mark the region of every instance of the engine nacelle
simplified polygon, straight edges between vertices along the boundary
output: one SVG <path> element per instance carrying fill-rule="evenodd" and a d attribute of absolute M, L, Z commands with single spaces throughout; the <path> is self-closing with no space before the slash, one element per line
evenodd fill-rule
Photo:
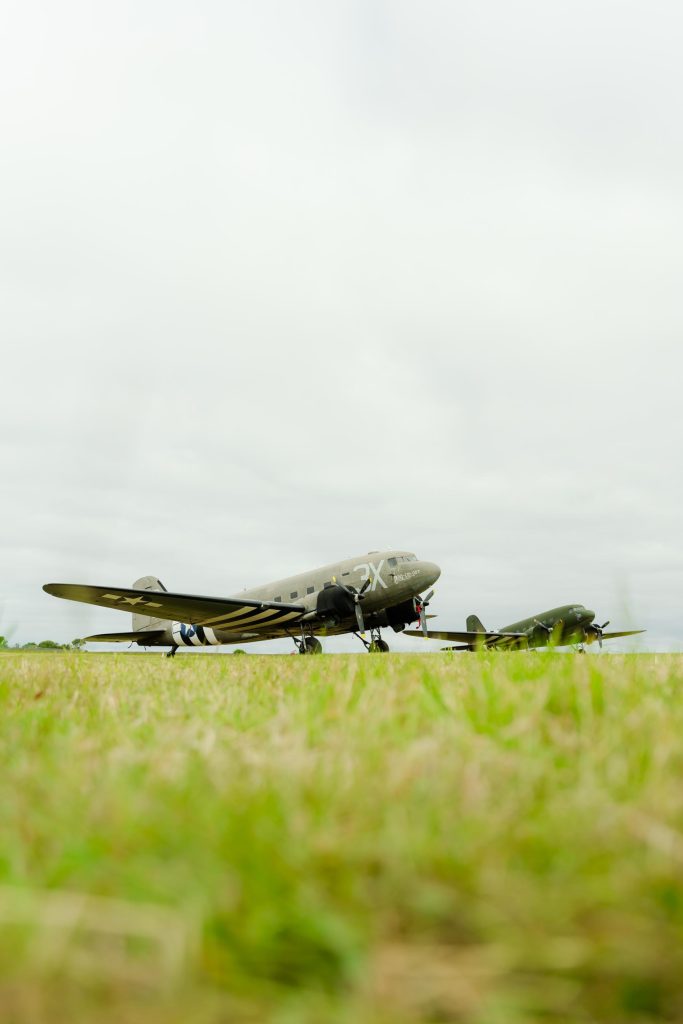
<path fill-rule="evenodd" d="M 198 626 L 177 622 L 173 622 L 172 627 L 172 633 L 173 641 L 177 646 L 194 647 L 220 645 L 221 641 L 217 639 L 213 630 L 208 627 Z"/>
<path fill-rule="evenodd" d="M 317 596 L 316 609 L 316 616 L 323 620 L 338 622 L 355 615 L 355 605 L 353 596 L 345 589 L 337 584 L 333 584 L 319 592 Z"/>
<path fill-rule="evenodd" d="M 387 609 L 368 619 L 368 624 L 376 625 L 380 627 L 389 626 L 396 632 L 401 632 L 405 626 L 419 619 L 419 614 L 416 607 L 416 598 L 411 598 Z"/>

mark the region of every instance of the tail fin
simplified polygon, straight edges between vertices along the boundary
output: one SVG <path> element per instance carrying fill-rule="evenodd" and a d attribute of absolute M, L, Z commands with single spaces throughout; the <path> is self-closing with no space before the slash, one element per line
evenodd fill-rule
<path fill-rule="evenodd" d="M 476 615 L 472 614 L 467 617 L 466 622 L 466 628 L 468 632 L 478 632 L 485 633 L 486 629 L 480 619 Z"/>
<path fill-rule="evenodd" d="M 153 630 L 164 629 L 166 621 L 158 618 L 154 618 L 133 612 L 132 617 L 132 628 L 134 632 Z M 141 578 L 136 581 L 132 585 L 134 589 L 154 591 L 165 591 L 167 589 L 159 579 L 154 576 L 149 575 Z"/>

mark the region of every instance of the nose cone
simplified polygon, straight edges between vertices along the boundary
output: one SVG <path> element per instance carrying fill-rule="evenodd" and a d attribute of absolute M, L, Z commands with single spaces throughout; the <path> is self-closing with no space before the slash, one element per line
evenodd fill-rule
<path fill-rule="evenodd" d="M 596 614 L 593 610 L 587 609 L 583 609 L 583 616 L 591 623 L 594 619 Z"/>
<path fill-rule="evenodd" d="M 421 580 L 421 587 L 424 588 L 432 585 L 437 581 L 441 574 L 441 570 L 439 566 L 434 563 L 422 561 L 424 562 L 420 562 Z"/>

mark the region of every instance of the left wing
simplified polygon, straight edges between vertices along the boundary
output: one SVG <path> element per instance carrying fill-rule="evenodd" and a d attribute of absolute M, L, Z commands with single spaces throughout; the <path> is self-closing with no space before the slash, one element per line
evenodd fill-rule
<path fill-rule="evenodd" d="M 154 618 L 190 623 L 233 632 L 268 632 L 271 628 L 301 618 L 306 609 L 301 605 L 267 602 L 250 599 L 220 598 L 127 588 L 52 583 L 44 585 L 43 590 L 54 596 L 117 610 L 147 614 Z"/>
<path fill-rule="evenodd" d="M 449 641 L 469 646 L 496 647 L 503 647 L 514 646 L 516 642 L 520 642 L 528 639 L 528 634 L 521 632 L 480 632 L 466 631 L 460 632 L 428 630 L 426 634 L 419 630 L 405 630 L 404 635 Z M 603 640 L 634 635 L 644 632 L 644 629 L 618 632 L 605 632 L 601 635 Z"/>
<path fill-rule="evenodd" d="M 527 633 L 503 632 L 461 631 L 463 632 L 429 630 L 425 633 L 420 630 L 405 630 L 403 635 L 443 640 L 470 645 L 494 646 L 497 642 L 526 638 Z"/>

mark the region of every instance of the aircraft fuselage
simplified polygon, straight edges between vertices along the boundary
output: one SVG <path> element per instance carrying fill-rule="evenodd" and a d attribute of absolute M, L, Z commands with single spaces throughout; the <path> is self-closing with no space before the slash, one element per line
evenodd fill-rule
<path fill-rule="evenodd" d="M 508 647 L 560 647 L 572 644 L 589 644 L 598 639 L 598 631 L 593 626 L 595 612 L 581 604 L 563 604 L 556 608 L 550 608 L 546 611 L 540 611 L 538 615 L 531 615 L 507 626 L 503 626 L 497 633 L 520 633 L 525 635 L 514 641 L 502 641 L 501 645 Z"/>
<path fill-rule="evenodd" d="M 502 627 L 499 633 L 526 633 L 526 640 L 519 646 L 538 647 L 550 645 L 557 646 L 590 643 L 597 639 L 597 631 L 591 628 L 596 613 L 580 605 L 576 604 L 557 607 Z"/>
<path fill-rule="evenodd" d="M 362 608 L 365 624 L 368 629 L 391 627 L 397 632 L 416 619 L 415 598 L 438 579 L 441 569 L 434 563 L 419 560 L 413 553 L 394 549 L 371 552 L 325 565 L 309 571 L 245 590 L 232 596 L 236 599 L 303 605 L 304 615 L 292 615 L 290 626 L 293 634 L 300 633 L 303 625 L 305 631 L 322 636 L 356 631 L 357 627 L 352 598 L 340 591 L 338 584 L 357 592 L 363 590 Z M 179 646 L 198 646 L 240 643 L 282 637 L 282 619 L 271 634 L 266 628 L 251 633 L 243 618 L 238 629 L 230 629 L 229 616 L 224 616 L 220 624 L 212 628 L 174 622 L 172 626 L 173 642 Z M 256 612 L 252 621 L 258 621 Z"/>

